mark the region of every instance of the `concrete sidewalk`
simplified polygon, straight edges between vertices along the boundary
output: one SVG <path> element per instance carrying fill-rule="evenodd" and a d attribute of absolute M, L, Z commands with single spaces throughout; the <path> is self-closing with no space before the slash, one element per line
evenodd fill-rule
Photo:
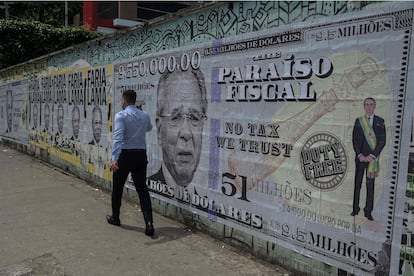
<path fill-rule="evenodd" d="M 142 215 L 135 204 L 124 202 L 121 211 L 122 227 L 117 227 L 106 224 L 105 215 L 110 213 L 110 196 L 107 192 L 91 187 L 85 182 L 61 171 L 32 157 L 6 147 L 0 144 L 0 275 L 169 275 L 291 275 L 285 270 L 258 260 L 224 243 L 199 232 L 192 231 L 183 225 L 172 220 L 154 213 L 155 236 L 151 238 L 144 235 L 143 220 Z"/>

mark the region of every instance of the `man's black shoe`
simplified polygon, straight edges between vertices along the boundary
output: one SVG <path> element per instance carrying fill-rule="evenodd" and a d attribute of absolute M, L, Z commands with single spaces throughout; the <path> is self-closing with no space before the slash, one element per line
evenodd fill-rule
<path fill-rule="evenodd" d="M 118 220 L 114 219 L 112 215 L 107 215 L 106 218 L 108 223 L 116 226 L 120 226 L 121 224 L 119 218 Z"/>
<path fill-rule="evenodd" d="M 369 221 L 373 221 L 374 219 L 371 214 L 365 214 L 365 216 Z"/>
<path fill-rule="evenodd" d="M 152 224 L 153 223 L 149 223 L 146 225 L 145 234 L 145 235 L 149 236 L 153 236 L 154 234 L 154 228 Z"/>
<path fill-rule="evenodd" d="M 354 211 L 349 215 L 354 216 L 358 215 L 359 211 Z"/>

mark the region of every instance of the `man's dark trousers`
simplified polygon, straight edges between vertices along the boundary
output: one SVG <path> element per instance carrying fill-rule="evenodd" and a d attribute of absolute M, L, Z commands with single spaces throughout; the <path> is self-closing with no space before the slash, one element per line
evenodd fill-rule
<path fill-rule="evenodd" d="M 353 208 L 354 213 L 358 213 L 360 209 L 359 206 L 360 196 L 360 192 L 363 180 L 364 174 L 366 175 L 369 162 L 361 162 L 358 160 L 356 160 L 356 164 L 355 185 L 354 189 Z M 373 208 L 374 192 L 375 178 L 370 178 L 366 177 L 366 201 L 364 211 L 365 214 L 371 214 Z"/>
<path fill-rule="evenodd" d="M 123 149 L 119 157 L 118 164 L 119 169 L 113 173 L 112 207 L 112 214 L 115 220 L 119 220 L 120 210 L 121 203 L 124 185 L 130 171 L 131 173 L 135 187 L 139 197 L 141 208 L 144 218 L 146 224 L 153 223 L 152 211 L 152 207 L 149 192 L 146 183 L 146 177 L 147 163 L 148 165 L 146 150 L 142 149 Z"/>

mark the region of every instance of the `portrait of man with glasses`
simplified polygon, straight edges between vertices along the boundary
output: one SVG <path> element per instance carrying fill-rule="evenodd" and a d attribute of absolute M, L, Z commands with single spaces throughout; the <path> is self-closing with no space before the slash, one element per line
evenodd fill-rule
<path fill-rule="evenodd" d="M 202 133 L 206 118 L 207 106 L 207 100 L 205 82 L 202 72 L 198 70 L 178 71 L 167 73 L 161 76 L 158 84 L 157 97 L 156 121 L 158 142 L 162 151 L 162 165 L 158 172 L 148 178 L 172 186 L 176 184 L 183 187 L 187 187 L 191 182 L 197 169 L 200 159 L 202 144 Z"/>

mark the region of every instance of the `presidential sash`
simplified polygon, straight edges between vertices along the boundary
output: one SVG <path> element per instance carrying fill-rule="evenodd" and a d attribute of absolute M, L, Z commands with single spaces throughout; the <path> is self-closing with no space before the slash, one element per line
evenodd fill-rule
<path fill-rule="evenodd" d="M 377 142 L 375 133 L 367 118 L 367 116 L 363 116 L 358 118 L 363 130 L 364 136 L 370 147 L 372 151 L 373 150 L 375 149 Z M 378 155 L 375 160 L 370 161 L 368 166 L 367 173 L 367 177 L 369 178 L 373 178 L 378 176 L 379 170 L 379 160 Z"/>

